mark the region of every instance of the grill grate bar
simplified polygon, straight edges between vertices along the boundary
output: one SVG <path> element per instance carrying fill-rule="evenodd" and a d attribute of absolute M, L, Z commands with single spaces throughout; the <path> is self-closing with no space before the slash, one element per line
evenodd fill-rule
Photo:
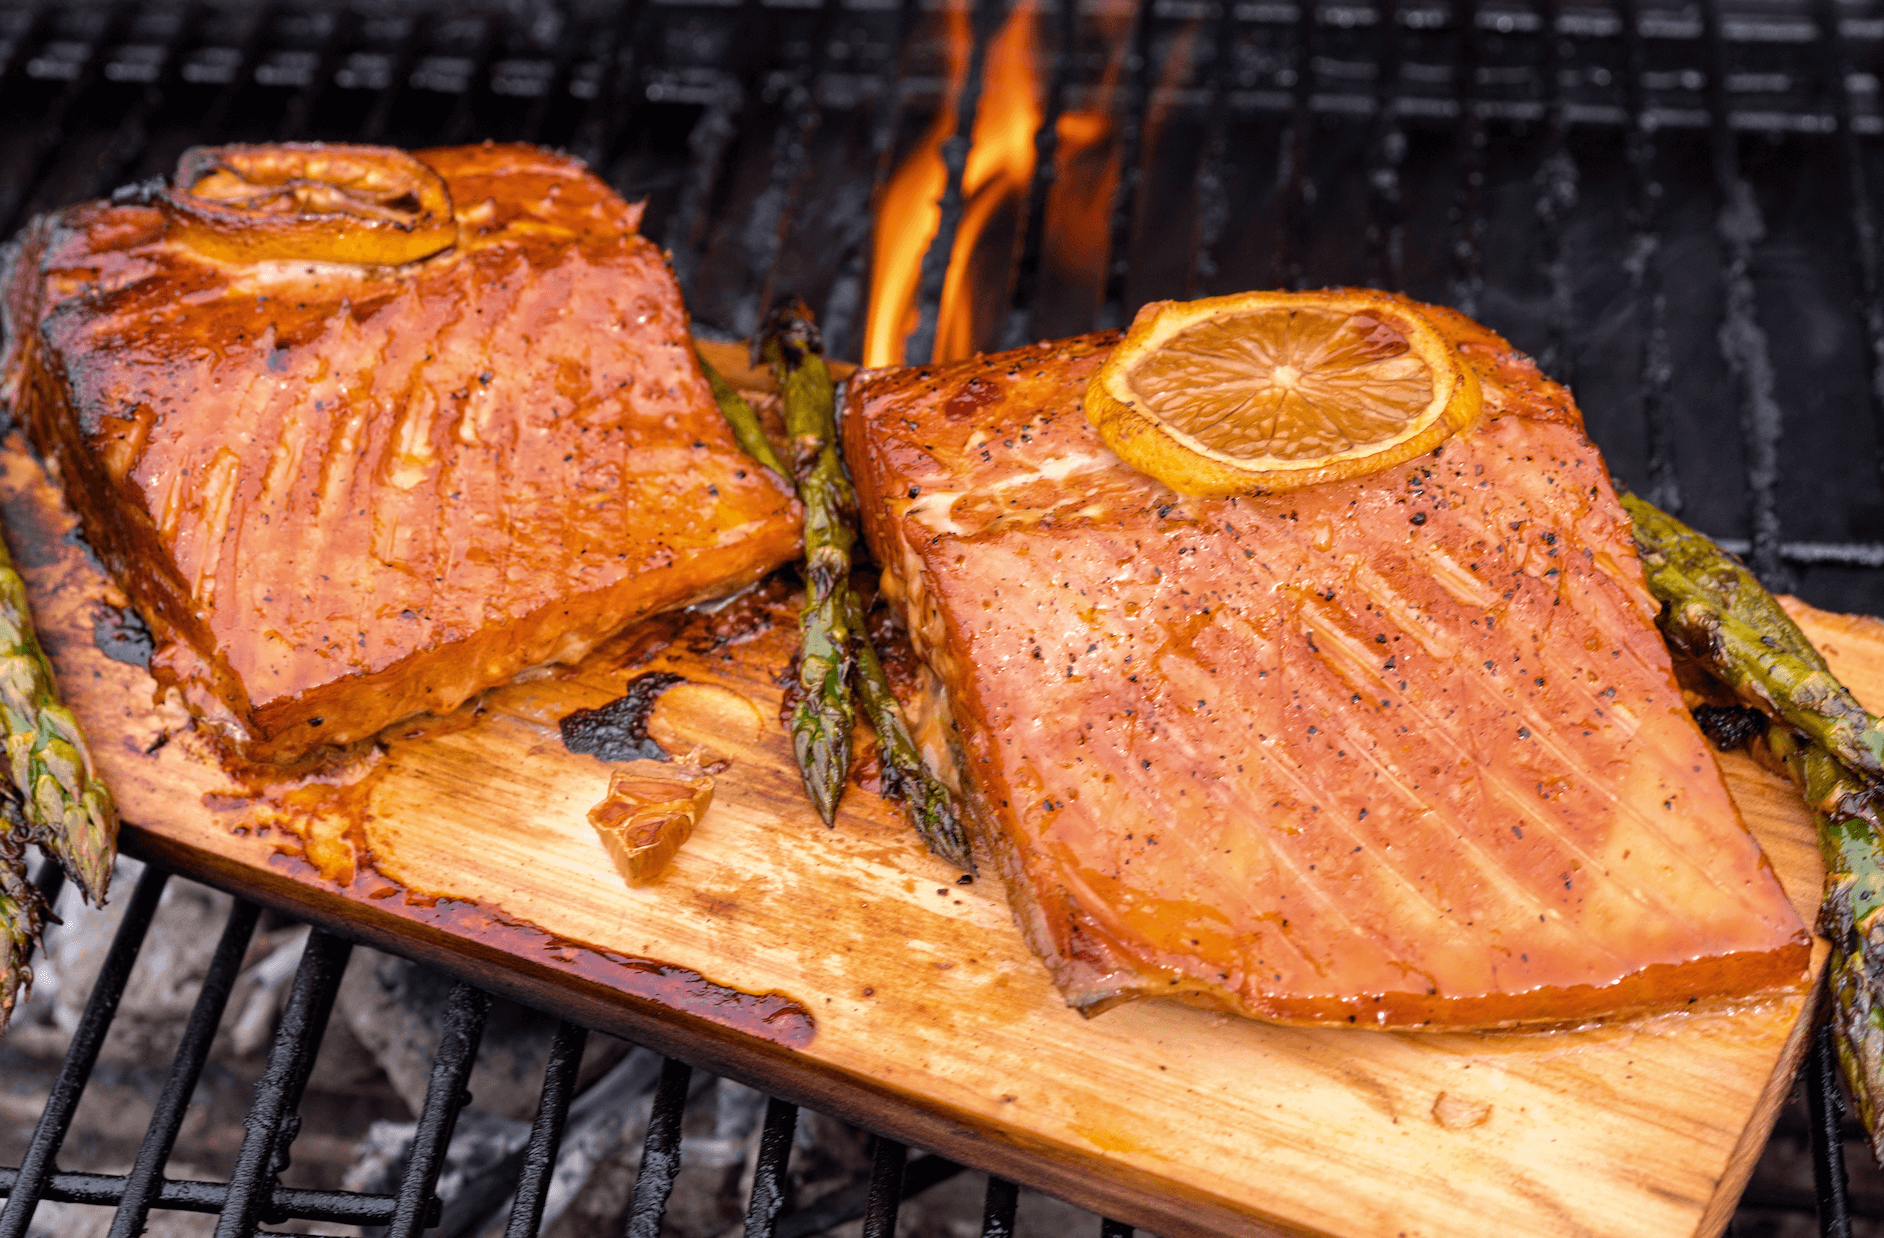
<path fill-rule="evenodd" d="M 939 201 L 938 227 L 921 261 L 917 297 L 918 321 L 905 343 L 905 358 L 909 364 L 926 364 L 932 359 L 938 329 L 941 301 L 958 228 L 965 209 L 963 178 L 975 120 L 979 110 L 987 52 L 1001 15 L 1001 0 L 974 0 L 972 15 L 972 50 L 959 96 L 953 132 L 941 145 L 940 152 L 946 171 L 945 189 Z"/>
<path fill-rule="evenodd" d="M 279 5 L 268 3 L 257 7 L 245 30 L 242 42 L 238 50 L 236 67 L 204 115 L 198 129 L 200 140 L 210 143 L 228 132 L 230 118 L 237 102 L 248 85 L 255 80 L 261 62 L 269 47 L 269 35 L 279 14 Z"/>
<path fill-rule="evenodd" d="M 121 1199 L 107 1238 L 134 1238 L 143 1233 L 150 1209 L 163 1190 L 163 1171 L 175 1142 L 257 924 L 259 907 L 239 899 L 232 907 L 133 1166 L 124 1182 Z"/>
<path fill-rule="evenodd" d="M 506 1238 L 532 1238 L 538 1231 L 547 1199 L 551 1178 L 573 1095 L 588 1034 L 585 1028 L 565 1020 L 559 1025 L 546 1067 L 544 1088 L 526 1147 L 514 1204 L 506 1228 Z"/>
<path fill-rule="evenodd" d="M 588 26 L 568 9 L 560 9 L 561 22 L 550 75 L 543 91 L 532 99 L 521 130 L 533 140 L 539 140 L 546 130 L 552 109 L 558 99 L 568 97 L 578 61 L 587 43 Z M 493 18 L 489 29 L 494 39 L 498 29 L 498 22 Z M 572 140 L 571 150 L 580 150 L 578 143 Z M 635 6 L 622 4 L 623 11 Z"/>
<path fill-rule="evenodd" d="M 739 8 L 738 24 L 730 46 L 749 58 L 735 77 L 723 76 L 711 101 L 689 134 L 690 170 L 666 238 L 684 300 L 691 300 L 709 225 L 715 191 L 722 180 L 727 153 L 738 134 L 737 118 L 753 95 L 762 67 L 754 49 L 770 42 L 759 33 L 764 6 L 757 0 L 746 0 Z"/>
<path fill-rule="evenodd" d="M 395 1201 L 393 1196 L 277 1186 L 268 1202 L 271 1215 L 345 1224 L 383 1225 L 391 1218 Z M 126 1197 L 127 1176 L 84 1172 L 61 1172 L 51 1175 L 41 1197 L 43 1201 L 115 1207 Z M 228 1194 L 228 1184 L 187 1180 L 164 1180 L 152 1202 L 154 1208 L 213 1215 L 223 1209 Z M 0 1168 L 0 1192 L 12 1191 L 19 1171 Z"/>
<path fill-rule="evenodd" d="M 1822 1020 L 1808 1052 L 1803 1088 L 1808 1107 L 1821 1238 L 1852 1238 L 1842 1137 L 1840 1129 L 1843 1108 L 1839 1094 L 1838 1068 L 1830 1020 Z"/>
<path fill-rule="evenodd" d="M 386 83 L 380 90 L 359 131 L 359 140 L 368 143 L 380 143 L 389 129 L 394 109 L 406 92 L 418 58 L 420 46 L 431 18 L 431 14 L 418 14 L 408 18 L 392 56 Z M 469 101 L 474 92 L 468 88 L 460 98 Z"/>
<path fill-rule="evenodd" d="M 1104 295 L 1094 324 L 1101 329 L 1124 327 L 1127 317 L 1125 305 L 1139 190 L 1144 171 L 1144 135 L 1151 98 L 1152 40 L 1157 0 L 1138 0 L 1132 37 L 1124 68 L 1125 85 L 1119 132 L 1117 187 L 1109 210 L 1108 249 Z"/>
<path fill-rule="evenodd" d="M 1406 138 L 1401 126 L 1397 96 L 1404 37 L 1399 0 L 1382 0 L 1379 19 L 1382 30 L 1376 92 L 1374 125 L 1368 139 L 1368 222 L 1366 228 L 1367 270 L 1373 282 L 1389 287 L 1403 287 L 1405 209 L 1400 169 L 1406 153 Z"/>
<path fill-rule="evenodd" d="M 299 1128 L 296 1110 L 326 1027 L 334 999 L 352 949 L 351 943 L 317 930 L 311 933 L 296 972 L 287 1004 L 279 1022 L 263 1077 L 256 1085 L 254 1102 L 244 1120 L 245 1133 L 237 1154 L 225 1203 L 216 1228 L 216 1238 L 248 1238 L 278 1184 L 273 1179 L 285 1167 L 287 1150 Z M 280 1219 L 270 1212 L 266 1219 Z"/>
<path fill-rule="evenodd" d="M 739 324 L 748 334 L 777 296 L 781 262 L 788 249 L 796 218 L 792 208 L 802 194 L 813 144 L 824 123 L 816 85 L 824 74 L 832 29 L 841 0 L 822 0 L 811 36 L 811 52 L 808 61 L 792 72 L 784 109 L 785 119 L 775 131 L 772 147 L 769 192 L 760 205 L 773 214 L 772 226 L 757 231 L 765 239 L 752 265 L 764 273 L 749 323 Z"/>
<path fill-rule="evenodd" d="M 642 1158 L 632 1196 L 627 1238 L 659 1238 L 662 1219 L 681 1165 L 681 1126 L 692 1077 L 692 1066 L 669 1057 L 663 1061 L 649 1119 Z"/>
<path fill-rule="evenodd" d="M 7 1202 L 0 1214 L 0 1237 L 23 1238 L 56 1168 L 56 1159 L 108 1031 L 167 882 L 168 873 L 152 867 L 141 876 L 117 930 L 14 1180 L 9 1184 Z M 46 867 L 59 867 L 48 860 Z"/>
<path fill-rule="evenodd" d="M 838 247 L 841 255 L 823 318 L 827 347 L 834 351 L 853 341 L 851 356 L 861 356 L 864 325 L 861 309 L 866 275 L 872 264 L 872 222 L 892 172 L 895 141 L 906 102 L 903 84 L 908 78 L 911 35 L 921 11 L 921 0 L 899 0 L 891 44 L 894 71 L 888 80 L 873 84 L 875 106 L 870 122 L 870 152 L 873 168 L 870 210 L 860 213 Z"/>
<path fill-rule="evenodd" d="M 1561 38 L 1544 37 L 1544 102 L 1547 119 L 1547 135 L 1542 158 L 1534 176 L 1537 193 L 1535 211 L 1543 226 L 1543 269 L 1549 290 L 1546 342 L 1538 357 L 1540 368 L 1567 386 L 1574 386 L 1575 375 L 1570 337 L 1574 318 L 1574 298 L 1563 224 L 1578 200 L 1579 169 L 1567 143 L 1569 124 L 1562 88 Z M 1561 0 L 1544 0 L 1544 18 L 1547 30 L 1559 29 Z"/>
<path fill-rule="evenodd" d="M 1869 397 L 1880 440 L 1884 440 L 1884 287 L 1880 287 L 1879 240 L 1853 122 L 1852 84 L 1847 59 L 1840 41 L 1834 0 L 1816 0 L 1814 10 L 1821 61 L 1822 87 L 1831 104 L 1838 131 L 1835 138 L 1848 201 L 1860 298 L 1855 308 L 1870 352 Z M 1884 453 L 1879 453 L 1879 468 L 1884 473 Z"/>
<path fill-rule="evenodd" d="M 471 55 L 472 68 L 466 80 L 466 88 L 458 95 L 451 114 L 442 129 L 441 145 L 463 144 L 471 140 L 476 130 L 476 102 L 481 88 L 488 93 L 492 85 L 492 70 L 500 43 L 501 18 L 487 14 L 481 18 L 479 35 Z M 545 93 L 545 102 L 553 102 L 557 95 L 553 90 Z M 534 124 L 525 131 L 534 135 L 541 132 Z M 534 102 L 530 114 L 533 122 L 537 114 Z M 565 18 L 565 24 L 574 25 Z"/>
<path fill-rule="evenodd" d="M 1290 71 L 1294 77 L 1292 114 L 1279 143 L 1277 244 L 1275 262 L 1275 281 L 1286 290 L 1300 290 L 1306 286 L 1305 253 L 1315 189 L 1307 168 L 1311 132 L 1315 122 L 1311 109 L 1314 82 L 1313 63 L 1316 5 L 1309 0 L 1299 4 L 1299 14 L 1290 48 Z"/>
<path fill-rule="evenodd" d="M 101 79 L 110 49 L 116 46 L 122 32 L 127 28 L 134 9 L 129 3 L 120 2 L 103 14 L 101 30 L 89 45 L 82 68 L 67 84 L 39 126 L 34 147 L 23 175 L 8 178 L 0 193 L 0 237 L 10 237 L 19 227 L 25 209 L 68 139 L 68 131 L 76 106 Z"/>
<path fill-rule="evenodd" d="M 554 54 L 525 57 L 550 70 L 527 84 L 512 83 L 501 93 L 531 97 L 533 108 L 574 96 L 587 98 L 577 153 L 594 148 L 597 134 L 629 132 L 630 110 L 646 98 L 635 86 L 642 81 L 682 82 L 698 69 L 648 66 L 645 57 L 621 55 L 622 42 L 611 39 L 586 56 L 599 24 L 569 16 L 564 23 L 566 37 Z M 1776 134 L 1831 134 L 1840 124 L 1837 106 L 1779 95 L 1757 80 L 1723 82 L 1717 99 L 1706 89 L 1652 104 L 1643 111 L 1659 128 L 1707 129 L 1723 122 L 1732 130 Z M 1411 89 L 1395 100 L 1395 111 L 1408 118 L 1456 122 L 1475 109 L 1486 120 L 1548 123 L 1550 103 L 1540 97 L 1510 97 L 1525 88 L 1541 96 L 1548 88 L 1527 65 L 1500 63 L 1496 91 L 1462 105 L 1456 88 L 1452 96 Z M 1159 87 L 1151 92 L 1152 103 L 1248 115 L 1295 111 L 1296 90 L 1252 87 L 1219 92 L 1205 85 Z M 1243 6 L 1239 18 L 1259 30 L 1284 25 L 1341 28 L 1354 24 L 1353 10 L 1341 5 L 1304 14 L 1298 5 Z M 1312 92 L 1309 105 L 1315 115 L 1365 116 L 1380 108 L 1379 89 L 1351 88 L 1337 79 Z M 1623 100 L 1587 97 L 1564 101 L 1566 121 L 1572 127 L 1619 128 L 1633 124 L 1636 116 Z M 1706 46 L 1707 24 L 1697 20 L 1674 34 L 1650 21 L 1617 18 L 1602 33 L 1620 32 L 1625 42 L 1653 39 L 1658 46 Z M 426 82 L 427 92 L 464 95 L 493 90 L 494 59 L 472 55 L 470 73 Z M 1807 21 L 1798 35 L 1781 35 L 1728 21 L 1720 32 L 1724 44 L 1764 46 L 1812 41 L 1818 26 Z M 151 44 L 91 40 L 103 68 L 135 64 L 140 75 Z M 336 78 L 338 63 L 317 57 L 314 69 L 289 74 L 310 86 L 347 92 L 378 88 Z M 255 64 L 219 43 L 192 43 L 196 50 L 239 61 L 226 83 L 243 87 L 258 84 Z M 869 94 L 897 89 L 896 73 L 847 72 L 844 77 Z M 1884 134 L 1884 114 L 1853 108 L 1849 126 L 1859 134 Z M 1497 28 L 1501 13 L 1482 12 L 1474 20 L 1454 22 L 1463 40 Z M 629 23 L 600 26 L 624 36 L 654 7 L 641 2 L 616 9 Z M 30 36 L 9 65 L 0 65 L 0 79 L 31 75 Z M 751 0 L 757 12 L 802 10 L 801 0 Z M 321 41 L 324 49 L 336 35 L 343 50 L 359 22 L 357 13 Z M 1582 37 L 1592 33 L 1567 16 L 1557 18 L 1557 38 Z M 1434 57 L 1416 62 L 1423 81 L 1455 68 Z M 1358 24 L 1387 26 L 1393 4 L 1384 2 Z M 1546 39 L 1543 21 L 1519 27 L 1531 39 Z M 594 72 L 595 89 L 578 89 L 579 68 Z M 276 6 L 263 24 L 271 29 L 284 10 Z M 1841 38 L 1852 39 L 1847 21 L 1832 27 Z M 720 7 L 709 3 L 681 7 Z"/>
<path fill-rule="evenodd" d="M 43 3 L 35 7 L 20 35 L 13 43 L 7 60 L 0 63 L 0 89 L 11 89 L 21 77 L 28 76 L 26 67 L 32 62 L 34 50 L 43 45 L 49 34 L 48 27 L 52 20 L 53 6 L 49 3 Z"/>
<path fill-rule="evenodd" d="M 617 20 L 610 28 L 599 59 L 600 73 L 593 97 L 584 112 L 570 149 L 606 178 L 618 135 L 645 101 L 645 93 L 638 89 L 645 71 L 647 44 L 651 36 L 652 8 L 647 0 L 628 0 L 618 9 Z"/>
<path fill-rule="evenodd" d="M 1039 294 L 1040 270 L 1044 255 L 1048 202 L 1058 177 L 1059 123 L 1064 110 L 1076 51 L 1078 0 L 1062 0 L 1056 5 L 1057 31 L 1041 122 L 1034 135 L 1035 162 L 1024 207 L 1021 236 L 1012 270 L 1009 310 L 999 347 L 1006 349 L 1023 346 L 1032 334 L 1033 309 Z"/>
<path fill-rule="evenodd" d="M 795 1104 L 773 1097 L 768 1099 L 745 1223 L 744 1238 L 773 1238 L 778 1217 L 785 1203 L 789 1185 L 788 1164 L 796 1129 L 798 1110 Z"/>
<path fill-rule="evenodd" d="M 984 1206 L 982 1238 L 1014 1238 L 1019 1189 L 1015 1183 L 990 1174 L 987 1183 Z M 1234 8 L 1230 0 L 1226 0 L 1225 9 Z"/>
<path fill-rule="evenodd" d="M 1766 333 L 1758 321 L 1756 294 L 1751 275 L 1753 247 L 1764 235 L 1764 224 L 1750 186 L 1740 173 L 1736 134 L 1725 122 L 1725 83 L 1730 66 L 1718 0 L 1709 0 L 1701 5 L 1710 55 L 1709 88 L 1716 120 L 1712 133 L 1712 165 L 1721 201 L 1715 230 L 1724 252 L 1722 316 L 1718 336 L 1721 354 L 1739 389 L 1741 429 L 1745 458 L 1750 538 L 1750 566 L 1774 592 L 1790 591 L 1792 578 L 1780 550 L 1782 530 L 1778 507 L 1779 452 L 1785 417 L 1774 395 L 1775 379 Z"/>
<path fill-rule="evenodd" d="M 34 877 L 34 882 L 46 907 L 55 907 L 65 884 L 66 879 L 62 866 L 49 860 L 41 863 Z"/>
<path fill-rule="evenodd" d="M 1205 106 L 1206 128 L 1193 183 L 1194 209 L 1190 260 L 1187 274 L 1186 297 L 1195 297 L 1211 293 L 1220 270 L 1218 250 L 1230 217 L 1229 183 L 1228 118 L 1223 103 L 1236 84 L 1235 48 L 1238 25 L 1235 0 L 1220 0 L 1213 37 L 1212 63 Z"/>
<path fill-rule="evenodd" d="M 170 92 L 179 83 L 187 49 L 194 44 L 205 13 L 202 3 L 191 3 L 180 14 L 169 38 L 163 45 L 156 75 L 137 101 L 122 117 L 99 160 L 98 172 L 93 181 L 93 196 L 104 196 L 121 185 L 149 147 L 151 121 L 161 110 Z"/>
<path fill-rule="evenodd" d="M 1460 174 L 1452 210 L 1455 225 L 1454 272 L 1449 296 L 1454 307 L 1469 317 L 1476 317 L 1484 286 L 1482 247 L 1487 225 L 1484 212 L 1483 193 L 1489 137 L 1485 115 L 1477 99 L 1477 77 L 1483 61 L 1478 0 L 1458 0 L 1456 23 L 1460 30 L 1459 57 L 1454 70 L 1459 121 L 1456 158 Z"/>
<path fill-rule="evenodd" d="M 907 1145 L 883 1136 L 875 1136 L 872 1147 L 872 1167 L 867 1204 L 863 1219 L 862 1238 L 893 1238 L 900 1204 L 903 1197 L 904 1174 L 907 1162 Z"/>
<path fill-rule="evenodd" d="M 328 21 L 317 52 L 317 61 L 305 84 L 298 89 L 291 98 L 279 128 L 280 135 L 287 140 L 305 140 L 311 133 L 317 105 L 333 83 L 341 63 L 343 53 L 359 20 L 357 15 L 351 8 L 342 8 L 333 12 Z"/>
<path fill-rule="evenodd" d="M 874 1177 L 853 1187 L 841 1189 L 817 1201 L 811 1207 L 786 1215 L 777 1226 L 777 1238 L 809 1238 L 865 1216 L 869 1208 L 875 1181 Z M 939 1155 L 926 1154 L 909 1161 L 903 1166 L 898 1200 L 907 1201 L 964 1171 L 964 1167 Z"/>
<path fill-rule="evenodd" d="M 1631 197 L 1628 214 L 1633 236 L 1623 266 L 1638 319 L 1645 314 L 1639 383 L 1645 442 L 1649 501 L 1678 516 L 1683 505 L 1669 431 L 1673 368 L 1667 321 L 1667 303 L 1662 283 L 1659 214 L 1661 188 L 1656 177 L 1657 150 L 1654 125 L 1648 116 L 1647 59 L 1636 0 L 1619 0 L 1624 38 L 1625 90 L 1632 119 L 1625 142 L 1625 158 L 1631 177 Z"/>
<path fill-rule="evenodd" d="M 448 1143 L 462 1105 L 470 1099 L 465 1089 L 490 1008 L 490 997 L 480 989 L 458 981 L 448 998 L 438 1051 L 434 1059 L 407 1166 L 398 1191 L 396 1209 L 386 1238 L 414 1238 L 427 1223 L 427 1216 Z"/>

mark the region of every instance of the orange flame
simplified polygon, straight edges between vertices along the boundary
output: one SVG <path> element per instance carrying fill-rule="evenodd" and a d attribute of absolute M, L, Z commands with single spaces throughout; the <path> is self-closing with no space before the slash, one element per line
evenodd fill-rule
<path fill-rule="evenodd" d="M 934 360 L 950 360 L 970 355 L 976 350 L 976 310 L 986 291 L 975 286 L 973 261 L 977 245 L 1000 208 L 1024 197 L 1035 167 L 1034 137 L 1041 123 L 1033 0 L 1022 0 L 987 48 L 983 83 L 962 184 L 965 206 L 952 246 L 942 294 Z M 884 194 L 877 213 L 870 298 L 863 359 L 867 367 L 902 363 L 907 335 L 915 327 L 921 262 L 940 225 L 939 200 L 947 184 L 940 148 L 951 134 L 970 35 L 963 10 L 948 11 L 952 88 L 940 114 L 914 152 L 898 168 Z"/>
<path fill-rule="evenodd" d="M 965 7 L 959 2 L 946 10 L 950 87 L 934 120 L 914 151 L 901 163 L 883 193 L 875 222 L 870 296 L 862 360 L 867 367 L 897 364 L 903 361 L 906 336 L 914 327 L 921 260 L 941 221 L 939 200 L 946 187 L 947 174 L 939 149 L 953 132 L 957 101 L 963 83 L 972 36 Z"/>

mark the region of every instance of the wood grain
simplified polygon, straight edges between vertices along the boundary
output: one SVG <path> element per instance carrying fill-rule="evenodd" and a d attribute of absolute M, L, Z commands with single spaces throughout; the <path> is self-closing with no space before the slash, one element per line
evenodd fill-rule
<path fill-rule="evenodd" d="M 795 638 L 787 625 L 717 645 L 704 622 L 678 632 L 652 627 L 613 642 L 579 667 L 510 686 L 443 722 L 394 730 L 332 785 L 266 786 L 231 777 L 140 667 L 100 652 L 119 600 L 68 534 L 72 523 L 37 464 L 16 449 L 0 454 L 0 504 L 50 652 L 125 813 L 127 849 L 473 980 L 1174 1238 L 1212 1233 L 1364 1236 L 1713 1235 L 1723 1231 L 1806 1044 L 1808 996 L 1571 1031 L 1434 1035 L 1281 1029 L 1177 1006 L 1135 1004 L 1087 1021 L 1066 1008 L 1018 937 L 996 882 L 960 886 L 882 803 L 854 788 L 834 830 L 818 823 L 794 775 L 774 679 Z M 612 767 L 561 747 L 555 720 L 614 698 L 639 670 L 673 670 L 699 685 L 668 692 L 655 715 L 671 746 L 702 745 L 726 760 L 711 809 L 664 877 L 644 889 L 624 886 L 584 815 L 601 796 Z M 1722 760 L 1734 796 L 1804 917 L 1814 917 L 1822 874 L 1808 819 L 1790 785 L 1736 754 Z M 1801 610 L 1801 618 L 1859 694 L 1884 704 L 1884 624 Z"/>

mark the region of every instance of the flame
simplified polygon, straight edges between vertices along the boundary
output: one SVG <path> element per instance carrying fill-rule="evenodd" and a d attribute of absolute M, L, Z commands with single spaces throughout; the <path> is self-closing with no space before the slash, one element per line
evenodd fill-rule
<path fill-rule="evenodd" d="M 976 247 L 1001 208 L 1024 198 L 1035 167 L 1035 135 L 1042 122 L 1033 0 L 1021 0 L 989 45 L 984 66 L 983 86 L 963 175 L 964 211 L 954 239 L 942 294 L 934 360 L 950 360 L 971 355 L 976 349 L 976 308 L 986 297 L 973 278 Z M 939 150 L 954 131 L 954 118 L 970 37 L 965 13 L 957 7 L 948 13 L 952 87 L 943 109 L 918 146 L 895 172 L 878 208 L 870 296 L 863 359 L 867 367 L 903 362 L 906 338 L 915 325 L 921 262 L 940 225 L 939 199 L 946 187 L 946 169 Z"/>
<path fill-rule="evenodd" d="M 947 173 L 940 154 L 941 145 L 951 135 L 972 39 L 966 8 L 960 2 L 945 10 L 950 86 L 934 121 L 914 150 L 896 170 L 879 203 L 875 222 L 870 296 L 862 360 L 869 367 L 902 363 L 906 336 L 914 327 L 921 260 L 941 222 L 939 200 L 946 187 Z"/>
<path fill-rule="evenodd" d="M 954 360 L 976 352 L 976 293 L 970 277 L 974 252 L 991 219 L 1001 207 L 1024 200 L 1036 163 L 1035 135 L 1044 119 L 1039 96 L 1033 0 L 1022 0 L 988 49 L 982 100 L 976 118 L 971 148 L 964 168 L 963 189 L 966 206 L 953 245 L 940 304 L 935 360 Z"/>
<path fill-rule="evenodd" d="M 1036 136 L 1043 123 L 1035 0 L 1021 0 L 989 45 L 970 149 L 963 171 L 964 209 L 951 249 L 940 302 L 933 361 L 971 356 L 988 331 L 988 311 L 998 305 L 1011 264 L 1007 254 L 982 253 L 1004 208 L 1023 203 L 1036 168 Z M 868 367 L 903 363 L 907 338 L 917 324 L 921 263 L 937 232 L 947 174 L 940 150 L 953 133 L 972 37 L 965 8 L 953 6 L 946 13 L 951 88 L 940 112 L 913 152 L 897 167 L 878 205 L 863 362 Z M 1112 53 L 1086 109 L 1065 111 L 1056 119 L 1055 181 L 1046 203 L 1044 266 L 1055 283 L 1089 287 L 1095 297 L 1103 296 L 1110 239 L 1108 223 L 1120 176 L 1120 153 L 1112 113 L 1129 46 L 1131 14 L 1124 12 L 1098 18 Z M 1188 71 L 1197 29 L 1194 25 L 1166 63 L 1163 80 L 1172 85 Z M 1149 120 L 1153 136 L 1166 118 L 1156 110 Z"/>
<path fill-rule="evenodd" d="M 1063 112 L 1057 125 L 1056 179 L 1047 204 L 1044 263 L 1056 284 L 1086 288 L 1095 303 L 1103 296 L 1110 241 L 1108 222 L 1120 175 L 1120 157 L 1112 115 L 1131 35 L 1131 12 L 1119 11 L 1095 16 L 1109 48 L 1106 66 L 1086 109 Z"/>

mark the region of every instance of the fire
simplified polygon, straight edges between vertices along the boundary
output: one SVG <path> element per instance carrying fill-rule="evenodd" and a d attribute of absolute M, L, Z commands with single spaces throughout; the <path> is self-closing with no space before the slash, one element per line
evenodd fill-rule
<path fill-rule="evenodd" d="M 892 177 L 879 203 L 875 225 L 870 298 L 863 352 L 866 367 L 902 363 L 906 336 L 914 327 L 921 260 L 940 223 L 939 200 L 946 187 L 947 173 L 939 149 L 951 134 L 972 40 L 966 9 L 959 3 L 947 9 L 950 88 L 929 130 Z"/>
<path fill-rule="evenodd" d="M 1024 199 L 1035 168 L 1035 135 L 1042 122 L 1033 2 L 1024 0 L 1012 12 L 987 49 L 982 92 L 963 175 L 964 212 L 953 243 L 943 289 L 934 359 L 945 360 L 971 355 L 976 349 L 976 303 L 985 299 L 973 278 L 975 250 L 1000 208 Z M 902 363 L 907 336 L 916 324 L 920 264 L 940 225 L 939 199 L 947 185 L 940 147 L 953 134 L 955 107 L 965 69 L 970 37 L 965 13 L 959 8 L 949 10 L 952 87 L 940 114 L 915 151 L 897 168 L 878 209 L 863 363 L 872 366 Z"/>
<path fill-rule="evenodd" d="M 953 242 L 941 298 L 933 360 L 942 361 L 971 356 L 986 339 L 1011 266 L 1011 253 L 977 255 L 1004 210 L 1024 203 L 1036 166 L 1036 137 L 1044 120 L 1034 0 L 1021 0 L 988 47 L 980 98 L 963 175 L 964 210 Z M 908 334 L 916 327 L 921 263 L 936 234 L 947 175 L 940 148 L 951 137 L 972 39 L 964 9 L 947 10 L 951 89 L 935 122 L 893 175 L 878 206 L 863 361 L 868 367 L 903 363 Z M 1057 279 L 1103 285 L 1108 215 L 1119 175 L 1111 106 L 1126 48 L 1129 20 L 1112 32 L 1113 54 L 1088 110 L 1068 111 L 1057 117 L 1056 185 L 1049 201 L 1046 264 Z"/>
<path fill-rule="evenodd" d="M 1043 120 L 1039 95 L 1033 7 L 1031 0 L 1022 0 L 988 49 L 982 97 L 963 174 L 964 213 L 953 244 L 940 305 L 935 360 L 954 360 L 976 352 L 976 291 L 971 277 L 975 249 L 995 213 L 1004 206 L 1024 200 L 1036 165 L 1035 135 Z"/>

